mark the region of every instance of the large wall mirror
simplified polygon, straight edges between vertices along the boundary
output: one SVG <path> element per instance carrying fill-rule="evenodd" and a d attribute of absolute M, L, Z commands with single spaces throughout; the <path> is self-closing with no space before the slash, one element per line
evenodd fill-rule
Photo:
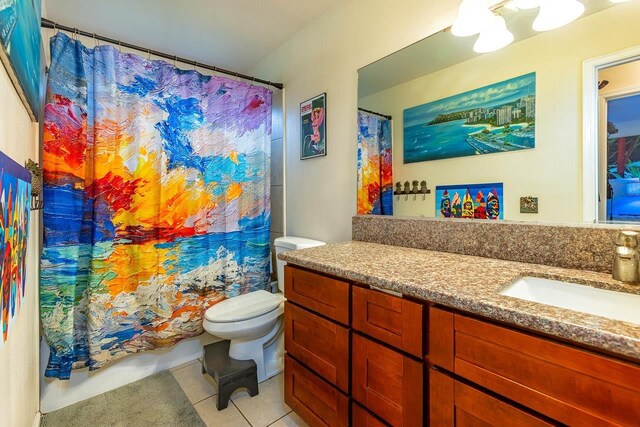
<path fill-rule="evenodd" d="M 577 20 L 550 31 L 535 31 L 541 8 L 516 8 L 536 1 L 501 2 L 492 11 L 502 22 L 493 33 L 467 37 L 454 36 L 449 28 L 359 70 L 358 159 L 358 212 L 407 216 L 467 218 L 546 222 L 640 222 L 640 1 L 568 0 L 557 3 L 580 3 L 586 10 Z M 490 49 L 502 40 L 506 46 L 487 53 L 476 53 Z M 512 44 L 505 40 L 505 30 L 514 35 Z"/>

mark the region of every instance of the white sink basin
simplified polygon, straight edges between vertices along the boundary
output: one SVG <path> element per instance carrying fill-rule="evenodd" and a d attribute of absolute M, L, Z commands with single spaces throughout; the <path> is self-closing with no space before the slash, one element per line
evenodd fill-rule
<path fill-rule="evenodd" d="M 640 295 L 595 288 L 589 286 L 560 281 L 534 277 L 522 277 L 498 293 L 502 295 L 590 314 L 628 322 L 640 325 Z"/>

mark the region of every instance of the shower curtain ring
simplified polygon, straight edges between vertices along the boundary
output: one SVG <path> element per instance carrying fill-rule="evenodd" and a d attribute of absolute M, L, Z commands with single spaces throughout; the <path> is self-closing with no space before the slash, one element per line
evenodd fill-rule
<path fill-rule="evenodd" d="M 176 66 L 176 64 L 178 57 L 176 54 L 174 58 L 174 62 L 173 64 L 175 68 Z"/>
<path fill-rule="evenodd" d="M 57 27 L 57 23 L 55 21 L 53 24 L 54 35 L 57 35 L 59 31 Z"/>
<path fill-rule="evenodd" d="M 194 71 L 197 71 L 198 63 L 197 61 L 194 61 Z"/>
<path fill-rule="evenodd" d="M 148 55 L 147 59 L 150 60 L 151 58 L 151 51 L 149 47 L 147 50 Z"/>
<path fill-rule="evenodd" d="M 94 48 L 98 46 L 99 45 L 96 35 L 95 31 L 93 34 L 94 46 Z"/>
<path fill-rule="evenodd" d="M 121 46 L 122 48 L 121 44 L 121 40 L 119 40 L 118 43 L 118 47 L 119 53 L 122 53 Z"/>

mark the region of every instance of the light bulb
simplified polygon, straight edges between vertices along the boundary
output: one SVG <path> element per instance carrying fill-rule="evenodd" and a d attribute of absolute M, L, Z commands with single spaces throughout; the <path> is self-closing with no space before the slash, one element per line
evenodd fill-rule
<path fill-rule="evenodd" d="M 479 33 L 492 24 L 494 15 L 489 9 L 485 1 L 486 0 L 463 0 L 459 8 L 458 15 L 451 29 L 451 33 L 456 36 L 461 37 L 471 36 Z"/>
<path fill-rule="evenodd" d="M 502 48 L 513 42 L 514 38 L 513 34 L 507 29 L 505 19 L 500 16 L 494 16 L 492 25 L 481 32 L 479 37 L 474 46 L 474 51 L 480 53 L 485 53 L 494 51 Z"/>
<path fill-rule="evenodd" d="M 580 17 L 585 12 L 585 5 L 576 0 L 557 0 L 549 1 L 547 0 L 542 2 L 539 13 L 533 24 L 533 29 L 537 31 L 549 31 L 566 25 Z"/>

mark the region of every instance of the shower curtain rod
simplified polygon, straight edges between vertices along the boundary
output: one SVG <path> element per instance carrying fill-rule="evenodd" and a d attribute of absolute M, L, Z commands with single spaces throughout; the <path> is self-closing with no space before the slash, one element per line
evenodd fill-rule
<path fill-rule="evenodd" d="M 147 54 L 179 62 L 201 68 L 243 79 L 263 84 L 274 87 L 281 90 L 285 86 L 281 83 L 276 83 L 255 77 L 206 64 L 180 57 L 176 55 L 172 55 L 159 51 L 143 47 L 104 36 L 60 24 L 45 18 L 41 18 L 41 27 L 46 28 L 65 31 L 71 33 L 88 37 L 115 45 L 124 47 L 147 53 Z"/>
<path fill-rule="evenodd" d="M 387 115 L 373 111 L 362 108 L 358 108 L 359 111 L 361 111 L 379 116 L 385 118 L 389 120 L 392 120 L 392 116 L 391 115 Z"/>

